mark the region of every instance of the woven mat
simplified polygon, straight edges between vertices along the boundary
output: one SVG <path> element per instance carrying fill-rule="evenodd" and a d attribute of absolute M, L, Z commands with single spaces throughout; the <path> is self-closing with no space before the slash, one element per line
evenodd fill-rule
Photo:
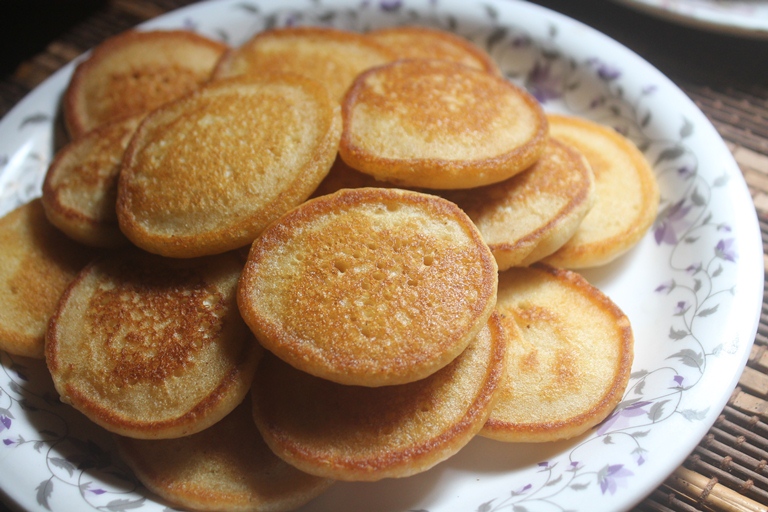
<path fill-rule="evenodd" d="M 748 41 L 703 33 L 637 14 L 617 4 L 596 0 L 543 0 L 537 2 L 585 22 L 635 50 L 675 81 L 710 119 L 729 146 L 746 179 L 759 216 L 764 250 L 768 244 L 768 73 L 768 42 Z M 683 464 L 656 490 L 637 506 L 637 511 L 768 511 L 768 314 L 765 293 L 759 328 L 748 364 L 737 387 L 716 423 Z M 14 40 L 12 56 L 5 51 L 0 87 L 0 117 L 50 74 L 107 37 L 132 27 L 141 22 L 192 2 L 187 0 L 73 0 L 56 7 L 62 12 L 50 11 L 58 3 L 46 2 L 48 13 L 36 13 L 37 30 L 46 23 L 53 28 L 38 36 L 43 40 L 38 49 L 24 24 L 2 34 Z M 67 26 L 62 29 L 54 22 L 67 15 Z M 9 40 L 0 41 L 0 48 L 11 49 Z M 19 46 L 19 41 L 30 41 L 26 46 Z M 35 1 L 28 8 L 38 8 Z"/>

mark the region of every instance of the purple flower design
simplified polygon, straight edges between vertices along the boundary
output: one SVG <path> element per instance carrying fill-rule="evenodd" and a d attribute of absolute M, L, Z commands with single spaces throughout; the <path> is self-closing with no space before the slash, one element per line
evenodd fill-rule
<path fill-rule="evenodd" d="M 380 3 L 380 7 L 383 11 L 387 12 L 396 11 L 402 7 L 402 0 L 382 0 Z"/>
<path fill-rule="evenodd" d="M 720 240 L 717 244 L 715 248 L 715 253 L 716 257 L 723 259 L 728 261 L 735 262 L 737 258 L 734 245 L 735 243 L 735 239 L 731 238 L 730 239 Z"/>
<path fill-rule="evenodd" d="M 96 488 L 98 489 L 88 489 L 88 491 L 96 495 L 100 495 L 106 493 L 107 491 L 102 489 Z"/>
<path fill-rule="evenodd" d="M 11 428 L 12 422 L 11 418 L 6 415 L 0 415 L 0 431 L 6 430 Z"/>
<path fill-rule="evenodd" d="M 4 445 L 9 446 L 15 444 L 15 443 L 16 442 L 9 438 L 5 438 L 7 439 L 3 439 L 3 444 L 6 444 Z"/>
<path fill-rule="evenodd" d="M 687 179 L 692 177 L 695 175 L 695 171 L 694 167 L 687 165 L 680 167 L 677 171 L 678 175 L 683 179 Z"/>
<path fill-rule="evenodd" d="M 655 223 L 654 234 L 655 241 L 660 245 L 663 243 L 673 245 L 677 243 L 679 239 L 679 233 L 683 231 L 689 226 L 689 222 L 685 218 L 692 207 L 685 205 L 685 200 L 683 199 L 665 208 L 659 213 Z"/>
<path fill-rule="evenodd" d="M 681 316 L 685 314 L 690 308 L 690 304 L 687 303 L 687 301 L 678 301 L 675 308 L 674 313 L 675 316 Z"/>
<path fill-rule="evenodd" d="M 562 93 L 560 89 L 560 80 L 552 75 L 550 66 L 541 64 L 540 62 L 536 62 L 527 77 L 528 88 L 537 100 L 543 103 L 561 97 Z"/>
<path fill-rule="evenodd" d="M 615 465 L 609 465 L 602 469 L 598 474 L 598 479 L 602 494 L 610 493 L 612 496 L 620 486 L 625 488 L 626 484 L 626 478 L 635 475 L 621 464 L 617 464 Z"/>
<path fill-rule="evenodd" d="M 675 387 L 682 387 L 682 384 L 684 380 L 684 377 L 680 375 L 676 375 L 673 379 L 673 380 L 675 383 Z"/>
<path fill-rule="evenodd" d="M 672 279 L 663 283 L 656 287 L 654 291 L 658 293 L 664 292 L 668 293 L 672 291 L 676 286 L 676 282 Z"/>
<path fill-rule="evenodd" d="M 700 261 L 699 263 L 689 265 L 686 269 L 686 270 L 689 274 L 694 275 L 699 272 L 703 269 L 703 265 Z"/>
<path fill-rule="evenodd" d="M 613 81 L 621 76 L 621 70 L 615 67 L 609 65 L 596 58 L 588 59 L 588 64 L 594 66 L 597 72 L 598 77 L 605 81 Z"/>
<path fill-rule="evenodd" d="M 628 426 L 632 418 L 648 414 L 648 412 L 644 408 L 652 403 L 648 401 L 638 401 L 626 407 L 618 408 L 601 424 L 598 430 L 598 435 L 604 435 L 612 426 L 616 430 Z"/>

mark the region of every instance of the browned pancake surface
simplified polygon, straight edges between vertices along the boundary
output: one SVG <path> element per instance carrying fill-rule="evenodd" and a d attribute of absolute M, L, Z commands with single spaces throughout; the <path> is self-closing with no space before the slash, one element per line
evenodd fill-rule
<path fill-rule="evenodd" d="M 497 75 L 449 61 L 415 59 L 398 61 L 366 71 L 357 78 L 344 99 L 342 112 L 344 125 L 339 152 L 344 161 L 355 169 L 401 186 L 441 189 L 471 188 L 501 181 L 520 172 L 535 162 L 544 150 L 547 138 L 547 122 L 540 105 L 531 95 Z"/>
<path fill-rule="evenodd" d="M 224 510 L 236 512 L 274 512 L 294 510 L 325 491 L 334 481 L 303 473 L 275 456 L 264 442 L 253 421 L 251 399 L 246 399 L 242 404 L 218 423 L 198 433 L 175 439 L 153 440 L 140 440 L 117 436 L 117 444 L 121 455 L 144 485 L 157 495 L 175 505 L 196 510 Z"/>
<path fill-rule="evenodd" d="M 488 53 L 468 40 L 464 38 L 443 30 L 422 26 L 410 25 L 404 26 L 382 28 L 368 32 L 368 36 L 383 45 L 396 54 L 398 58 L 416 58 L 437 59 L 453 61 L 472 67 L 495 73 L 500 73 L 495 63 Z"/>
<path fill-rule="evenodd" d="M 312 78 L 326 86 L 334 99 L 340 101 L 349 86 L 358 74 L 366 69 L 392 61 L 396 57 L 387 48 L 360 34 L 343 30 L 323 27 L 283 27 L 259 33 L 242 45 L 229 51 L 217 65 L 214 75 L 216 79 L 245 74 L 258 74 L 280 72 L 300 73 Z"/>
<path fill-rule="evenodd" d="M 540 264 L 527 268 L 513 268 L 500 274 L 497 308 L 509 335 L 507 373 L 500 389 L 498 402 L 481 434 L 498 440 L 514 442 L 543 442 L 570 438 L 581 434 L 605 419 L 621 400 L 629 378 L 633 357 L 633 336 L 629 320 L 614 302 L 576 273 Z"/>
<path fill-rule="evenodd" d="M 336 155 L 340 133 L 339 108 L 321 85 L 300 75 L 270 75 L 254 77 L 240 77 L 209 83 L 191 95 L 153 111 L 142 123 L 126 152 L 118 184 L 117 214 L 120 228 L 132 242 L 148 251 L 172 257 L 192 257 L 223 252 L 250 244 L 264 227 L 288 210 L 304 201 L 326 175 Z"/>
<path fill-rule="evenodd" d="M 160 105 L 186 94 L 208 80 L 215 65 L 227 47 L 220 43 L 188 31 L 158 31 L 128 31 L 108 39 L 94 49 L 87 59 L 77 66 L 63 99 L 64 118 L 71 136 L 76 139 L 96 127 L 106 122 L 150 111 Z"/>
<path fill-rule="evenodd" d="M 202 430 L 225 416 L 243 399 L 250 385 L 256 363 L 261 352 L 238 313 L 235 300 L 235 291 L 243 260 L 236 254 L 230 253 L 204 259 L 172 260 L 133 251 L 103 257 L 85 268 L 66 290 L 52 319 L 46 337 L 46 360 L 56 388 L 62 399 L 108 430 L 125 436 L 149 439 L 180 437 Z"/>
<path fill-rule="evenodd" d="M 449 365 L 426 379 L 403 385 L 374 388 L 341 385 L 317 378 L 295 369 L 270 355 L 265 356 L 258 370 L 253 389 L 254 418 L 267 443 L 277 455 L 307 472 L 336 479 L 372 481 L 384 478 L 409 476 L 426 470 L 454 454 L 468 442 L 482 425 L 495 400 L 495 389 L 502 375 L 505 347 L 505 335 L 497 316 L 492 314 L 487 325 L 464 352 Z"/>
<path fill-rule="evenodd" d="M 39 358 L 43 357 L 45 333 L 48 321 L 54 312 L 59 298 L 69 283 L 94 255 L 93 251 L 70 239 L 48 222 L 40 200 L 36 199 L 19 207 L 0 218 L 0 326 L 0 348 L 12 354 Z"/>
<path fill-rule="evenodd" d="M 318 376 L 341 383 L 374 386 L 403 383 L 425 377 L 455 359 L 484 324 L 495 303 L 497 273 L 494 259 L 469 218 L 454 204 L 435 196 L 394 189 L 365 188 L 341 191 L 308 202 L 279 219 L 254 242 L 240 284 L 238 301 L 243 317 L 264 346 L 294 366 Z"/>
<path fill-rule="evenodd" d="M 652 225 L 657 213 L 659 200 L 659 190 L 653 170 L 644 156 L 630 140 L 611 128 L 586 119 L 556 115 L 549 116 L 551 132 L 553 136 L 573 146 L 585 156 L 594 172 L 596 197 L 592 207 L 571 239 L 555 253 L 545 260 L 552 265 L 574 269 L 592 267 L 608 263 L 637 244 Z"/>
<path fill-rule="evenodd" d="M 42 200 L 48 219 L 72 238 L 85 244 L 97 247 L 114 247 L 126 244 L 127 240 L 119 229 L 115 208 L 117 192 L 117 180 L 124 152 L 143 116 L 135 116 L 106 124 L 73 141 L 58 152 L 47 173 L 43 185 Z"/>
<path fill-rule="evenodd" d="M 526 266 L 554 252 L 571 238 L 594 202 L 594 177 L 589 165 L 583 156 L 573 148 L 551 138 L 545 152 L 533 166 L 508 180 L 476 189 L 457 191 L 445 191 L 442 196 L 457 203 L 472 219 L 491 249 L 501 270 L 516 266 Z"/>

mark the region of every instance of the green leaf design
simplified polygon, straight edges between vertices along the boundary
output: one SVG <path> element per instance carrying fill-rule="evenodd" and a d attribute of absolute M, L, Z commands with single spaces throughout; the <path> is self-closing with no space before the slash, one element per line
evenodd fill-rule
<path fill-rule="evenodd" d="M 52 494 L 53 490 L 53 478 L 48 478 L 50 479 L 45 480 L 38 485 L 36 489 L 36 500 L 39 505 L 43 506 L 46 510 L 51 510 L 48 500 Z"/>
<path fill-rule="evenodd" d="M 49 460 L 53 466 L 63 469 L 67 471 L 70 477 L 73 476 L 74 472 L 76 469 L 75 465 L 65 459 L 58 457 L 50 457 Z"/>
<path fill-rule="evenodd" d="M 654 403 L 649 411 L 648 416 L 651 421 L 654 422 L 658 421 L 663 415 L 664 411 L 664 406 L 669 400 L 664 400 L 659 402 Z"/>
<path fill-rule="evenodd" d="M 670 330 L 669 337 L 674 340 L 681 340 L 688 336 L 689 332 L 687 331 L 681 330 L 677 330 L 670 326 Z"/>
<path fill-rule="evenodd" d="M 711 308 L 707 308 L 700 310 L 696 316 L 701 317 L 706 317 L 711 315 L 717 312 L 719 305 L 717 305 Z"/>
<path fill-rule="evenodd" d="M 710 408 L 705 408 L 707 409 L 697 411 L 692 409 L 687 409 L 679 411 L 683 416 L 685 418 L 690 421 L 701 421 L 705 419 L 708 412 Z"/>
<path fill-rule="evenodd" d="M 681 139 L 686 138 L 693 134 L 694 130 L 694 126 L 687 118 L 683 118 L 683 125 L 680 130 L 680 135 Z"/>
<path fill-rule="evenodd" d="M 668 357 L 667 359 L 671 359 L 676 358 L 680 360 L 684 365 L 695 368 L 700 368 L 704 363 L 704 358 L 702 354 L 698 352 L 691 349 L 684 349 Z"/>
<path fill-rule="evenodd" d="M 114 500 L 110 502 L 106 505 L 106 509 L 112 511 L 120 511 L 134 509 L 142 507 L 146 499 L 144 498 L 140 498 L 135 500 L 122 499 Z"/>
<path fill-rule="evenodd" d="M 666 160 L 673 160 L 683 155 L 685 151 L 681 146 L 675 146 L 675 147 L 667 149 L 661 152 L 656 159 L 654 165 L 655 166 Z"/>

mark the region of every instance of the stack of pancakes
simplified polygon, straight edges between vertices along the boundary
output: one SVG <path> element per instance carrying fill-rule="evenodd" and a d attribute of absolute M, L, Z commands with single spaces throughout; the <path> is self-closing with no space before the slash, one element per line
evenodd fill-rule
<path fill-rule="evenodd" d="M 267 30 L 235 49 L 180 31 L 130 32 L 103 43 L 77 69 L 63 100 L 63 112 L 72 140 L 57 154 L 46 177 L 41 198 L 0 219 L 0 236 L 4 241 L 0 311 L 32 311 L 22 322 L 0 316 L 0 348 L 15 354 L 45 358 L 60 397 L 116 436 L 122 454 L 144 485 L 172 503 L 200 510 L 290 510 L 316 497 L 335 480 L 375 480 L 421 473 L 456 453 L 477 434 L 508 442 L 544 442 L 581 435 L 604 419 L 623 396 L 633 357 L 633 336 L 628 318 L 610 299 L 573 270 L 609 263 L 636 244 L 654 221 L 659 195 L 652 169 L 635 146 L 615 131 L 587 120 L 547 114 L 531 95 L 507 81 L 487 53 L 453 34 L 421 27 L 397 27 L 360 34 L 333 29 L 304 27 Z M 49 250 L 54 235 L 70 242 Z M 42 281 L 46 305 L 39 302 Z"/>

